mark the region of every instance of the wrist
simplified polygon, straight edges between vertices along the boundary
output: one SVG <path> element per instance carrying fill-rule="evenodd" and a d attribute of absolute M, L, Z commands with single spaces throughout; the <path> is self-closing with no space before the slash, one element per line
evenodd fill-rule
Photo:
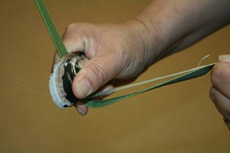
<path fill-rule="evenodd" d="M 145 23 L 146 22 L 137 18 L 126 22 L 125 24 L 128 25 L 130 30 L 132 30 L 133 36 L 134 38 L 135 36 L 137 41 L 140 45 L 141 43 L 141 49 L 140 51 L 142 55 L 143 53 L 144 59 L 144 63 L 146 68 L 150 66 L 152 63 L 156 61 L 158 57 L 161 52 L 162 47 L 163 48 L 162 44 L 163 45 L 160 37 L 158 37 L 157 31 L 156 33 L 154 28 L 153 30 L 153 27 Z"/>

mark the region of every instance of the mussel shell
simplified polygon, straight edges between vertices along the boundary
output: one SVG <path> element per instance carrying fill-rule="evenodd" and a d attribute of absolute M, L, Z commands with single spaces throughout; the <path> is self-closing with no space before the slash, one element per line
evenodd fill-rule
<path fill-rule="evenodd" d="M 79 101 L 74 95 L 72 91 L 72 83 L 75 76 L 86 63 L 89 59 L 83 54 L 85 53 L 70 53 L 60 59 L 58 63 L 54 65 L 53 72 L 50 76 L 49 85 L 50 92 L 52 99 L 57 106 L 58 107 L 62 109 L 72 106 L 78 102 L 76 101 Z"/>

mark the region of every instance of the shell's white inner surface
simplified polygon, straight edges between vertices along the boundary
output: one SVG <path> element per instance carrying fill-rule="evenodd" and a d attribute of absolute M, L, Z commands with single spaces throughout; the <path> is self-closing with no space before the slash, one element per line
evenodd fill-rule
<path fill-rule="evenodd" d="M 64 97 L 66 96 L 66 92 L 65 94 L 64 89 L 61 77 L 64 73 L 63 63 L 61 59 L 54 67 L 53 74 L 51 74 L 49 83 L 50 91 L 50 92 L 52 99 L 56 105 L 60 108 L 64 109 L 64 107 L 62 106 L 66 105 L 70 106 L 71 104 L 71 103 L 67 101 Z"/>
<path fill-rule="evenodd" d="M 68 107 L 73 106 L 74 103 L 70 102 L 69 100 L 65 98 L 67 94 L 66 93 L 64 89 L 64 87 L 62 77 L 63 76 L 65 71 L 65 67 L 67 66 L 67 60 L 70 59 L 72 59 L 68 62 L 71 64 L 72 68 L 72 72 L 76 75 L 77 73 L 75 69 L 76 66 L 79 70 L 80 69 L 85 65 L 88 60 L 89 59 L 85 56 L 84 55 L 80 56 L 76 56 L 76 54 L 75 53 L 71 53 L 65 56 L 61 59 L 59 61 L 54 67 L 53 72 L 50 76 L 49 84 L 50 92 L 52 99 L 57 106 L 58 107 L 62 109 L 64 109 L 67 105 Z"/>

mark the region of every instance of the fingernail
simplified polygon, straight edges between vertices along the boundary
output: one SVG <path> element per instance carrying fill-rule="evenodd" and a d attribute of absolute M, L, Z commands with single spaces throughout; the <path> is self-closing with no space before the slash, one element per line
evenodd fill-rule
<path fill-rule="evenodd" d="M 77 83 L 77 91 L 79 94 L 80 98 L 83 98 L 87 96 L 91 93 L 91 87 L 88 81 L 86 80 L 81 80 L 81 81 Z"/>
<path fill-rule="evenodd" d="M 218 57 L 219 61 L 226 62 L 230 62 L 230 54 L 226 54 L 224 55 L 219 55 L 219 59 Z"/>
<path fill-rule="evenodd" d="M 85 116 L 85 112 L 83 110 L 80 106 L 76 106 L 77 111 L 83 116 Z"/>

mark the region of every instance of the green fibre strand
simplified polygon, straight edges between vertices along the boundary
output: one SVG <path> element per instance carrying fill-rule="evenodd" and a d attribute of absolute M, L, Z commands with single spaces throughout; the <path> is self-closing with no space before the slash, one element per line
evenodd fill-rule
<path fill-rule="evenodd" d="M 59 34 L 55 26 L 55 25 L 52 20 L 51 16 L 50 16 L 45 4 L 44 4 L 43 0 L 35 0 L 36 3 L 42 17 L 45 23 L 50 35 L 57 50 L 60 58 L 67 54 L 68 53 Z"/>

